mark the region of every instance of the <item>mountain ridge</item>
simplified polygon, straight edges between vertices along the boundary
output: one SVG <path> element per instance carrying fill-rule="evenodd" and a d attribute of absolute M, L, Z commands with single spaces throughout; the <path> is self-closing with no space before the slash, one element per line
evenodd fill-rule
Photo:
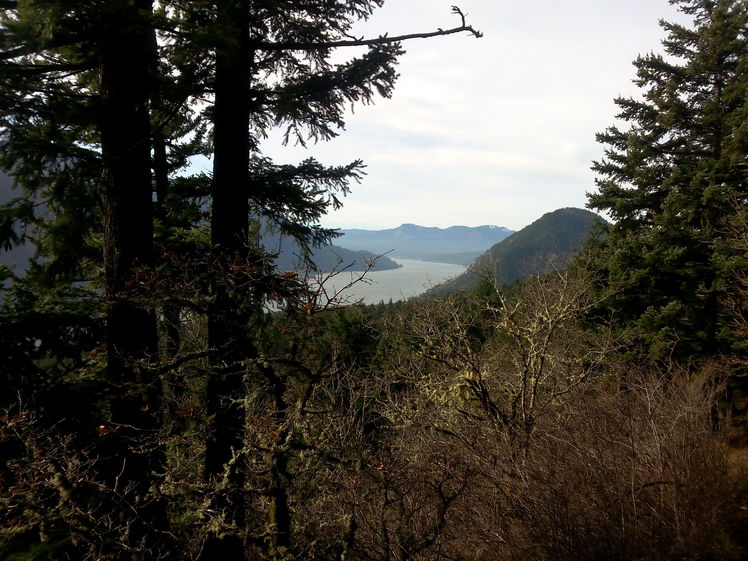
<path fill-rule="evenodd" d="M 353 250 L 365 250 L 380 254 L 391 253 L 392 257 L 433 261 L 466 265 L 473 261 L 476 257 L 496 243 L 511 235 L 513 231 L 501 226 L 485 225 L 474 227 L 456 225 L 445 228 L 423 226 L 411 223 L 405 223 L 395 228 L 378 230 L 356 229 L 339 229 L 340 235 L 335 241 L 336 245 Z"/>
<path fill-rule="evenodd" d="M 439 296 L 468 291 L 475 287 L 485 273 L 489 273 L 500 285 L 507 284 L 534 274 L 541 274 L 565 265 L 599 225 L 606 223 L 602 217 L 588 210 L 571 207 L 566 207 L 545 214 L 529 225 L 494 245 L 479 257 L 466 272 L 427 291 L 424 296 Z"/>

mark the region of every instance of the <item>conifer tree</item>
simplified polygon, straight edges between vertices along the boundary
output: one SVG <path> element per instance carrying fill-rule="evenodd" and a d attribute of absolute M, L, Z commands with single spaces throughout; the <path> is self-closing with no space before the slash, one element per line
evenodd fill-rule
<path fill-rule="evenodd" d="M 402 40 L 464 32 L 480 35 L 469 26 L 458 8 L 452 10 L 461 17 L 461 25 L 451 29 L 400 37 L 356 38 L 349 34 L 354 21 L 368 17 L 382 0 L 358 0 L 351 2 L 249 2 L 245 0 L 227 0 L 216 3 L 214 12 L 202 13 L 215 30 L 212 48 L 214 69 L 206 84 L 214 97 L 210 118 L 213 127 L 212 246 L 230 264 L 224 275 L 213 279 L 213 306 L 209 314 L 209 344 L 216 352 L 207 388 L 207 411 L 214 423 L 206 448 L 205 472 L 209 482 L 229 475 L 229 494 L 215 505 L 218 510 L 231 513 L 227 523 L 241 527 L 245 518 L 241 502 L 243 482 L 240 463 L 233 458 L 243 448 L 245 413 L 240 402 L 246 391 L 244 376 L 249 373 L 262 379 L 274 408 L 271 416 L 279 421 L 286 416 L 285 394 L 288 382 L 267 366 L 247 370 L 247 363 L 257 362 L 257 351 L 248 334 L 253 309 L 265 298 L 261 281 L 243 293 L 236 293 L 231 264 L 262 270 L 262 257 L 248 236 L 250 216 L 264 219 L 287 235 L 294 236 L 303 248 L 330 240 L 332 232 L 319 227 L 318 220 L 331 207 L 338 207 L 340 193 L 346 193 L 348 182 L 359 177 L 361 162 L 354 162 L 346 166 L 326 168 L 311 159 L 296 166 L 277 166 L 257 152 L 259 141 L 272 126 L 285 126 L 286 140 L 301 142 L 331 139 L 343 126 L 343 115 L 352 102 L 371 102 L 376 94 L 389 97 L 397 75 L 394 68 Z M 282 429 L 269 447 L 265 493 L 268 501 L 266 539 L 271 550 L 287 550 L 291 545 L 291 511 L 284 481 L 289 478 L 286 454 L 277 451 L 287 446 L 288 431 Z M 242 532 L 238 536 L 211 537 L 204 552 L 205 557 L 242 558 Z M 369 47 L 365 54 L 336 65 L 329 60 L 335 49 L 349 46 Z M 186 13 L 188 22 L 199 19 Z"/>
<path fill-rule="evenodd" d="M 748 10 L 740 0 L 674 0 L 682 12 L 693 18 L 693 26 L 663 22 L 665 55 L 653 54 L 641 56 L 634 62 L 637 72 L 636 84 L 642 89 L 642 98 L 616 98 L 625 127 L 612 126 L 597 137 L 605 147 L 605 158 L 593 164 L 598 189 L 589 195 L 589 207 L 607 212 L 614 220 L 598 254 L 618 294 L 612 303 L 621 321 L 632 327 L 652 354 L 700 355 L 730 350 L 729 318 L 724 317 L 725 282 L 735 257 L 725 239 L 730 216 L 745 205 L 748 185 L 748 41 L 746 35 Z"/>
<path fill-rule="evenodd" d="M 6 301 L 3 319 L 11 344 L 7 371 L 13 384 L 6 388 L 23 400 L 33 394 L 42 423 L 60 428 L 63 442 L 71 426 L 80 449 L 96 450 L 98 457 L 90 468 L 96 492 L 70 494 L 93 506 L 73 505 L 96 520 L 82 535 L 74 517 L 62 516 L 58 521 L 82 547 L 108 558 L 143 556 L 161 558 L 177 552 L 168 536 L 165 498 L 157 492 L 166 468 L 162 383 L 157 367 L 156 303 L 140 290 L 154 266 L 154 238 L 163 246 L 172 243 L 174 226 L 193 227 L 194 221 L 183 210 L 190 205 L 191 193 L 178 198 L 176 184 L 193 188 L 202 181 L 175 180 L 173 175 L 200 146 L 200 121 L 192 122 L 184 83 L 190 81 L 175 70 L 180 54 L 158 46 L 155 30 L 169 28 L 163 5 L 154 13 L 151 0 L 106 0 L 84 3 L 51 0 L 3 3 L 2 20 L 0 117 L 1 165 L 11 171 L 21 195 L 2 211 L 7 224 L 19 221 L 34 242 L 39 257 Z M 77 398 L 66 403 L 56 403 L 61 394 Z M 17 244 L 24 237 L 17 235 L 3 241 Z M 159 221 L 154 237 L 154 203 Z M 83 400 L 86 407 L 73 406 Z"/>

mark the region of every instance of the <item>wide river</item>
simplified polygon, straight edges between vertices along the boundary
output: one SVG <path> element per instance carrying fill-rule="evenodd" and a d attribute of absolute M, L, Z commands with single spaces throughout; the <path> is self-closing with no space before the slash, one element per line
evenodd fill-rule
<path fill-rule="evenodd" d="M 434 286 L 465 271 L 465 267 L 461 265 L 398 258 L 392 259 L 403 266 L 399 269 L 367 272 L 364 279 L 353 283 L 351 287 L 345 290 L 341 295 L 352 302 L 362 299 L 365 304 L 403 300 L 420 294 Z M 352 273 L 344 272 L 339 274 L 325 284 L 328 294 L 332 294 L 332 287 L 339 289 L 361 277 L 361 273 Z"/>

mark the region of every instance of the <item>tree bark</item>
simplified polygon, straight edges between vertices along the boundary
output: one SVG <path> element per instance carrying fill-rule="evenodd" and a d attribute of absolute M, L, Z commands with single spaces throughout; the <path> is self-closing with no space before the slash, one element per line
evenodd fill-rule
<path fill-rule="evenodd" d="M 153 310 L 133 299 L 138 287 L 138 270 L 151 266 L 153 257 L 153 223 L 148 95 L 149 89 L 149 23 L 146 18 L 152 9 L 151 0 L 114 0 L 102 8 L 99 40 L 101 79 L 101 148 L 104 170 L 104 254 L 107 313 L 108 380 L 112 389 L 111 410 L 112 431 L 105 444 L 108 454 L 100 465 L 104 482 L 118 495 L 125 488 L 130 509 L 114 503 L 114 509 L 123 509 L 120 533 L 110 546 L 113 559 L 131 559 L 133 555 L 155 559 L 168 557 L 171 549 L 167 539 L 168 521 L 163 503 L 153 497 L 153 474 L 163 473 L 164 453 L 155 437 L 159 426 L 159 411 L 161 404 L 161 387 L 159 381 L 153 379 L 148 364 L 156 358 L 157 344 L 156 319 Z"/>
<path fill-rule="evenodd" d="M 238 529 L 239 534 L 209 535 L 203 551 L 202 559 L 240 560 L 244 558 L 246 514 L 243 489 L 244 475 L 241 466 L 229 461 L 244 447 L 245 412 L 242 402 L 245 395 L 245 360 L 252 353 L 247 334 L 249 316 L 245 301 L 250 296 L 232 291 L 232 277 L 237 271 L 230 264 L 246 262 L 248 258 L 249 210 L 248 204 L 250 139 L 249 126 L 252 55 L 249 46 L 249 7 L 246 0 L 224 0 L 217 3 L 217 22 L 221 31 L 215 53 L 214 151 L 211 238 L 220 266 L 226 269 L 214 271 L 213 301 L 208 320 L 208 340 L 210 348 L 215 350 L 207 386 L 207 412 L 213 419 L 211 434 L 206 444 L 205 477 L 208 482 L 222 480 L 225 468 L 230 470 L 227 479 L 228 489 L 217 492 L 213 508 L 225 514 L 225 523 Z"/>
<path fill-rule="evenodd" d="M 151 310 L 134 302 L 132 296 L 137 287 L 137 268 L 151 265 L 153 257 L 153 220 L 150 163 L 150 128 L 148 114 L 148 35 L 140 11 L 152 9 L 150 0 L 139 0 L 133 4 L 122 0 L 113 3 L 117 9 L 104 16 L 108 23 L 102 28 L 101 51 L 101 142 L 104 167 L 104 260 L 108 309 L 107 316 L 109 367 L 110 379 L 116 383 L 129 383 L 134 361 L 153 359 L 157 346 L 155 316 Z"/>

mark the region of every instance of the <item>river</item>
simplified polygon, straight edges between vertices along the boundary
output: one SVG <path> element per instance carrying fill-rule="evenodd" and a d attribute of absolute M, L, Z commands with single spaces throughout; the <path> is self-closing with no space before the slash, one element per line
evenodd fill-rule
<path fill-rule="evenodd" d="M 381 271 L 369 271 L 363 278 L 339 294 L 350 302 L 361 300 L 367 304 L 403 300 L 420 294 L 434 286 L 465 271 L 465 267 L 461 265 L 398 258 L 393 260 L 402 266 L 401 268 Z M 361 273 L 352 273 L 344 272 L 337 275 L 325 283 L 328 294 L 332 294 L 333 290 L 341 290 L 348 284 L 361 277 Z"/>

